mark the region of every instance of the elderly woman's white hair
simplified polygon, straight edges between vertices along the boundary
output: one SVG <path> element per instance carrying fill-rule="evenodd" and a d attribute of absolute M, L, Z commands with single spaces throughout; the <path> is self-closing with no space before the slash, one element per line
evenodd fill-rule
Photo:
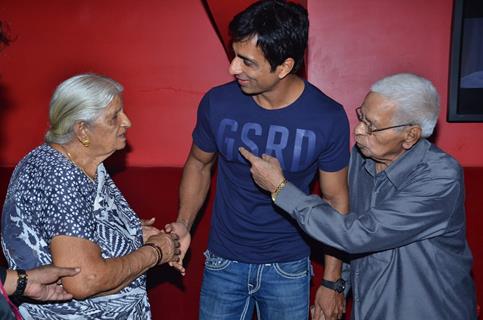
<path fill-rule="evenodd" d="M 394 125 L 405 123 L 419 125 L 422 131 L 421 136 L 426 139 L 432 134 L 438 118 L 440 109 L 438 92 L 430 81 L 414 74 L 406 73 L 400 73 L 383 78 L 372 85 L 371 91 L 379 94 L 392 101 L 396 106 L 396 112 L 393 119 Z"/>
<path fill-rule="evenodd" d="M 81 121 L 88 124 L 93 122 L 99 116 L 103 109 L 109 105 L 113 99 L 123 91 L 123 86 L 111 79 L 97 74 L 82 74 L 70 78 L 61 83 L 56 89 L 51 100 L 49 113 L 50 127 L 45 136 L 45 142 L 50 143 L 64 144 L 73 140 L 73 130 L 74 124 Z"/>

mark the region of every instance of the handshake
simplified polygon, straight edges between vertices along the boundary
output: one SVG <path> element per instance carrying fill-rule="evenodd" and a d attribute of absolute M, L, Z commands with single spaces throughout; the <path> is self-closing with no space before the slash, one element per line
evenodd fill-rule
<path fill-rule="evenodd" d="M 148 220 L 142 220 L 143 239 L 145 246 L 150 246 L 154 248 L 158 257 L 157 264 L 169 263 L 169 265 L 175 268 L 184 276 L 186 272 L 183 266 L 183 259 L 190 245 L 191 237 L 186 225 L 180 222 L 175 222 L 165 225 L 164 229 L 160 230 L 153 226 L 155 218 L 152 218 Z"/>

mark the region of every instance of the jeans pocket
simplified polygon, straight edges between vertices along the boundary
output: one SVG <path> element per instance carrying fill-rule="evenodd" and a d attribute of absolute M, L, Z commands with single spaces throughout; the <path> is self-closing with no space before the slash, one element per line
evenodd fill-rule
<path fill-rule="evenodd" d="M 208 250 L 207 249 L 204 253 L 205 257 L 205 268 L 211 270 L 215 271 L 219 271 L 224 269 L 228 267 L 231 263 L 232 261 L 215 255 Z"/>
<path fill-rule="evenodd" d="M 306 277 L 309 273 L 309 268 L 310 264 L 308 258 L 303 258 L 303 259 L 295 261 L 279 263 L 274 263 L 273 265 L 276 272 L 281 276 L 285 278 L 293 279 Z"/>

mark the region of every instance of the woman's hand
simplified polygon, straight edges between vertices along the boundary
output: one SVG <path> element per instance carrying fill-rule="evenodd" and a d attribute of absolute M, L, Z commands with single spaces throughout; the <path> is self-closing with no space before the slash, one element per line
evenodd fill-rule
<path fill-rule="evenodd" d="M 179 261 L 180 257 L 179 256 L 181 252 L 180 248 L 179 237 L 175 233 L 171 233 L 159 232 L 159 233 L 151 236 L 147 239 L 146 243 L 152 243 L 161 249 L 162 253 L 162 258 L 159 264 L 163 264 L 164 263 L 173 261 L 175 262 Z"/>
<path fill-rule="evenodd" d="M 160 230 L 153 226 L 155 219 L 153 216 L 151 219 L 141 219 L 141 223 L 143 235 L 143 243 L 146 243 L 147 239 L 151 236 L 159 233 L 161 231 Z"/>

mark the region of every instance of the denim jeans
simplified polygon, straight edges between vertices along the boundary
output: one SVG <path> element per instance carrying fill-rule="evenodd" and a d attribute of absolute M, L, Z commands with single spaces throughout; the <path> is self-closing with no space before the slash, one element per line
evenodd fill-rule
<path fill-rule="evenodd" d="M 308 257 L 296 261 L 280 263 L 250 264 L 229 260 L 216 256 L 209 251 L 205 251 L 206 259 L 200 301 L 200 320 L 251 320 L 256 307 L 258 320 L 308 320 L 309 306 L 309 291 L 312 272 L 310 261 Z"/>

